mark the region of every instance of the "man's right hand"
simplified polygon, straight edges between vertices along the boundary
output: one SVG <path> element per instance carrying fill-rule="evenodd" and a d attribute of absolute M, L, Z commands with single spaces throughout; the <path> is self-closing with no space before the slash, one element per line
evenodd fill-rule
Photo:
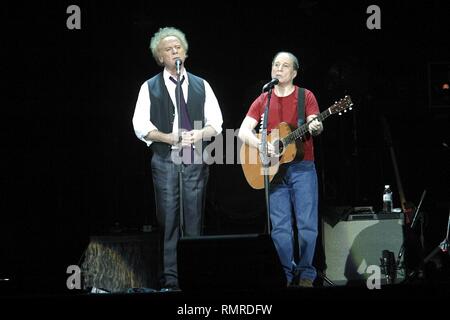
<path fill-rule="evenodd" d="M 267 145 L 269 158 L 270 157 L 276 156 L 275 149 L 275 148 L 272 143 L 268 142 Z M 260 144 L 259 142 L 258 147 L 259 152 L 263 154 L 263 146 L 261 142 Z"/>

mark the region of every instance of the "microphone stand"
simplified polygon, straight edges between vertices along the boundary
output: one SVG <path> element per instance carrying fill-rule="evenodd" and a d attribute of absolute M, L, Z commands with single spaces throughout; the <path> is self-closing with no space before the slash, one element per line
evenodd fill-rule
<path fill-rule="evenodd" d="M 271 235 L 270 212 L 269 187 L 269 175 L 270 159 L 268 155 L 267 133 L 268 115 L 273 86 L 272 85 L 268 91 L 268 96 L 267 103 L 265 107 L 263 122 L 262 129 L 261 141 L 262 149 L 262 160 L 264 179 L 265 198 L 266 204 L 266 210 L 267 222 L 266 226 L 267 230 L 267 234 Z"/>
<path fill-rule="evenodd" d="M 184 202 L 183 191 L 183 174 L 184 170 L 183 163 L 183 158 L 182 154 L 183 152 L 183 148 L 181 144 L 179 144 L 179 155 L 181 155 L 181 160 L 179 164 L 176 164 L 178 173 L 179 183 L 179 201 L 180 237 L 182 238 L 184 235 L 184 210 L 183 206 Z M 179 141 L 181 141 L 182 129 L 182 125 L 181 100 L 181 91 L 182 89 L 180 79 L 180 71 L 181 67 L 177 67 L 177 93 L 176 98 L 178 118 L 178 127 Z"/>
<path fill-rule="evenodd" d="M 420 267 L 409 274 L 409 277 L 413 277 L 416 273 L 421 271 L 421 269 L 425 267 L 426 263 L 436 254 L 440 251 L 444 252 L 445 253 L 450 253 L 449 251 L 450 245 L 449 239 L 450 221 L 450 209 L 449 211 L 449 215 L 448 219 L 447 230 L 445 239 L 430 252 L 423 260 Z"/>

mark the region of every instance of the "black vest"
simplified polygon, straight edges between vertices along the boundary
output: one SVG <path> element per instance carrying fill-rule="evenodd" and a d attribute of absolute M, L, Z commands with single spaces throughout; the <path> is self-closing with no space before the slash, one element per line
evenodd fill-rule
<path fill-rule="evenodd" d="M 167 88 L 164 83 L 163 72 L 161 72 L 147 81 L 151 105 L 150 114 L 151 121 L 161 132 L 166 133 L 172 132 L 175 113 L 175 107 L 170 98 Z M 188 73 L 188 95 L 187 108 L 191 122 L 191 126 L 195 129 L 194 125 L 194 121 L 201 121 L 203 129 L 204 123 L 204 114 L 205 92 L 204 83 L 202 79 L 192 74 Z M 165 143 L 159 142 L 153 142 L 150 146 L 153 152 L 155 152 L 162 156 L 166 156 L 171 151 L 171 146 Z"/>

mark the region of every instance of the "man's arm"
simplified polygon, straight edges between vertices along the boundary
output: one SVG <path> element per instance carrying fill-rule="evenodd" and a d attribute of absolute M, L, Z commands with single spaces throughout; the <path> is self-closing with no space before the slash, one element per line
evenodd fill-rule
<path fill-rule="evenodd" d="M 147 135 L 143 138 L 148 141 L 168 143 L 167 144 L 171 145 L 175 145 L 178 141 L 178 140 L 177 136 L 172 133 L 164 133 L 156 129 L 147 133 Z"/>
<path fill-rule="evenodd" d="M 203 127 L 205 128 L 199 130 L 195 129 L 188 132 L 184 132 L 182 135 L 182 144 L 183 146 L 187 146 L 195 143 L 200 140 L 204 140 L 209 141 L 212 137 L 217 135 L 217 131 L 211 126 L 208 125 L 208 126 Z"/>
<path fill-rule="evenodd" d="M 258 121 L 251 117 L 246 116 L 243 121 L 240 127 L 238 137 L 245 143 L 254 148 L 256 148 L 262 152 L 261 146 L 261 141 L 254 133 L 254 128 L 258 125 Z M 267 145 L 269 155 L 274 155 L 275 148 L 269 141 Z"/>
<path fill-rule="evenodd" d="M 240 127 L 238 137 L 245 143 L 255 148 L 258 148 L 260 143 L 261 143 L 260 139 L 258 139 L 254 133 L 253 129 L 257 126 L 258 122 L 258 121 L 252 118 L 253 117 L 246 116 L 243 121 Z"/>

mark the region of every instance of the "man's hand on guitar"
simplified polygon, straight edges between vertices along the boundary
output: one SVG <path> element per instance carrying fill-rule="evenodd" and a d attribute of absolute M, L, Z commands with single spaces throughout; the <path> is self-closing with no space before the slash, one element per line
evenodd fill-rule
<path fill-rule="evenodd" d="M 267 145 L 268 149 L 268 153 L 269 157 L 273 157 L 276 156 L 275 149 L 275 148 L 272 143 L 268 142 Z M 263 150 L 264 151 L 262 143 L 260 142 L 258 145 L 258 149 L 261 154 L 263 154 Z"/>
<path fill-rule="evenodd" d="M 311 135 L 316 136 L 320 134 L 323 130 L 323 126 L 322 122 L 321 122 L 316 119 L 318 117 L 314 115 L 315 116 L 309 116 L 307 120 L 309 123 L 308 129 Z"/>

